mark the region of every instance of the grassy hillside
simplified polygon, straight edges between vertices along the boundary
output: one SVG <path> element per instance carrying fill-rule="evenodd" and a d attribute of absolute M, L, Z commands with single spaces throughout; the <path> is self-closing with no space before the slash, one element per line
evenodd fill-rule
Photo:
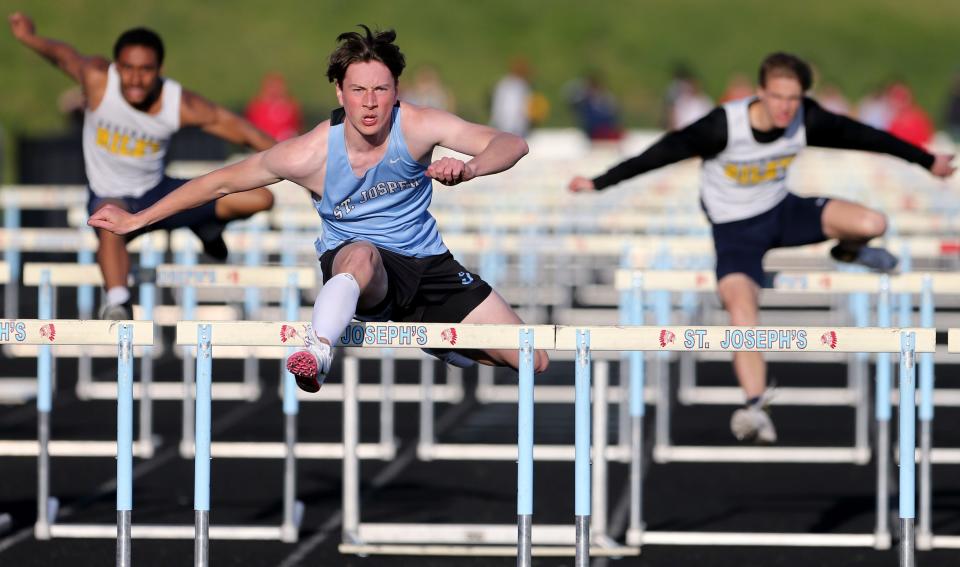
<path fill-rule="evenodd" d="M 815 0 L 787 3 L 758 0 L 593 0 L 478 0 L 473 2 L 432 0 L 305 1 L 221 0 L 198 2 L 184 0 L 118 3 L 106 0 L 1 0 L 4 13 L 23 7 L 36 19 L 39 33 L 71 42 L 83 52 L 108 54 L 119 31 L 135 25 L 148 25 L 160 31 L 168 45 L 167 74 L 219 102 L 238 108 L 255 92 L 262 74 L 273 69 L 286 75 L 296 96 L 310 109 L 321 113 L 335 101 L 324 75 L 326 60 L 337 34 L 361 22 L 396 29 L 411 70 L 424 63 L 434 64 L 455 93 L 461 113 L 475 120 L 485 120 L 488 95 L 512 55 L 523 54 L 533 63 L 537 88 L 553 102 L 549 125 L 570 124 L 561 93 L 564 83 L 591 67 L 603 71 L 622 102 L 630 127 L 655 125 L 662 93 L 674 63 L 685 60 L 700 75 L 709 94 L 719 96 L 730 73 L 741 71 L 752 77 L 760 57 L 772 50 L 792 50 L 815 62 L 823 77 L 855 100 L 884 78 L 901 77 L 915 87 L 920 103 L 939 120 L 952 74 L 958 69 L 960 3 L 937 0 Z M 0 124 L 9 132 L 56 129 L 63 123 L 56 110 L 56 98 L 69 84 L 66 77 L 18 44 L 8 32 L 0 34 L 3 88 L 0 94 Z"/>

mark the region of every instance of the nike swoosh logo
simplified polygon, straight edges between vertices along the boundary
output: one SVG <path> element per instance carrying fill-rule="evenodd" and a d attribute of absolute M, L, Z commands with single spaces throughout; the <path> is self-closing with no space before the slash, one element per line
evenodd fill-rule
<path fill-rule="evenodd" d="M 390 159 L 389 162 L 390 164 L 394 164 L 400 161 L 402 159 L 400 158 Z"/>

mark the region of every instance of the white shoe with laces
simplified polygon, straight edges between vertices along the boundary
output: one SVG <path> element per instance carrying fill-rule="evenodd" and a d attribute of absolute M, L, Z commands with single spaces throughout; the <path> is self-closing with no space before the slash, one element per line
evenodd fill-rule
<path fill-rule="evenodd" d="M 307 325 L 305 329 L 304 344 L 305 348 L 290 355 L 286 364 L 286 369 L 293 374 L 300 389 L 310 393 L 315 393 L 319 390 L 332 364 L 332 346 L 318 339 L 314 333 L 311 326 Z"/>
<path fill-rule="evenodd" d="M 754 442 L 760 444 L 771 444 L 777 442 L 777 433 L 769 413 L 769 407 L 772 396 L 772 391 L 767 389 L 757 402 L 736 410 L 732 415 L 730 425 L 732 433 L 739 441 L 748 442 Z"/>

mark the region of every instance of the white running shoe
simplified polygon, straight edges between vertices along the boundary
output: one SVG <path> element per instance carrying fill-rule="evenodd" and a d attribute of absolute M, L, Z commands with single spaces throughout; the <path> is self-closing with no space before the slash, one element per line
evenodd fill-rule
<path fill-rule="evenodd" d="M 314 333 L 311 326 L 307 325 L 305 329 L 304 344 L 305 348 L 290 355 L 286 364 L 286 369 L 293 374 L 296 380 L 298 387 L 307 392 L 314 393 L 319 390 L 332 364 L 332 347 L 326 343 L 319 340 Z"/>
<path fill-rule="evenodd" d="M 738 409 L 732 414 L 730 425 L 732 433 L 739 441 L 748 442 L 754 442 L 760 444 L 771 444 L 777 442 L 777 435 L 775 427 L 769 414 L 770 395 L 768 390 L 761 398 L 761 400 L 746 407 Z"/>

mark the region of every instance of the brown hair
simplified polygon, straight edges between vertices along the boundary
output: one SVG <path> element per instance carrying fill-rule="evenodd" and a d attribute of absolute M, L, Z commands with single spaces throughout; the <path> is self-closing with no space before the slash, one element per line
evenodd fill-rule
<path fill-rule="evenodd" d="M 341 85 L 348 67 L 352 64 L 358 62 L 378 61 L 384 64 L 391 72 L 395 81 L 398 80 L 405 66 L 405 59 L 398 46 L 393 43 L 396 38 L 396 33 L 392 30 L 372 32 L 366 25 L 358 25 L 365 31 L 365 35 L 357 32 L 348 32 L 340 34 L 337 38 L 338 46 L 330 56 L 327 74 L 329 81 Z"/>
<path fill-rule="evenodd" d="M 759 71 L 758 82 L 761 87 L 765 87 L 768 78 L 774 76 L 783 76 L 795 78 L 799 81 L 804 91 L 810 90 L 813 81 L 811 68 L 805 61 L 794 55 L 782 52 L 778 52 L 769 55 L 762 61 Z"/>

